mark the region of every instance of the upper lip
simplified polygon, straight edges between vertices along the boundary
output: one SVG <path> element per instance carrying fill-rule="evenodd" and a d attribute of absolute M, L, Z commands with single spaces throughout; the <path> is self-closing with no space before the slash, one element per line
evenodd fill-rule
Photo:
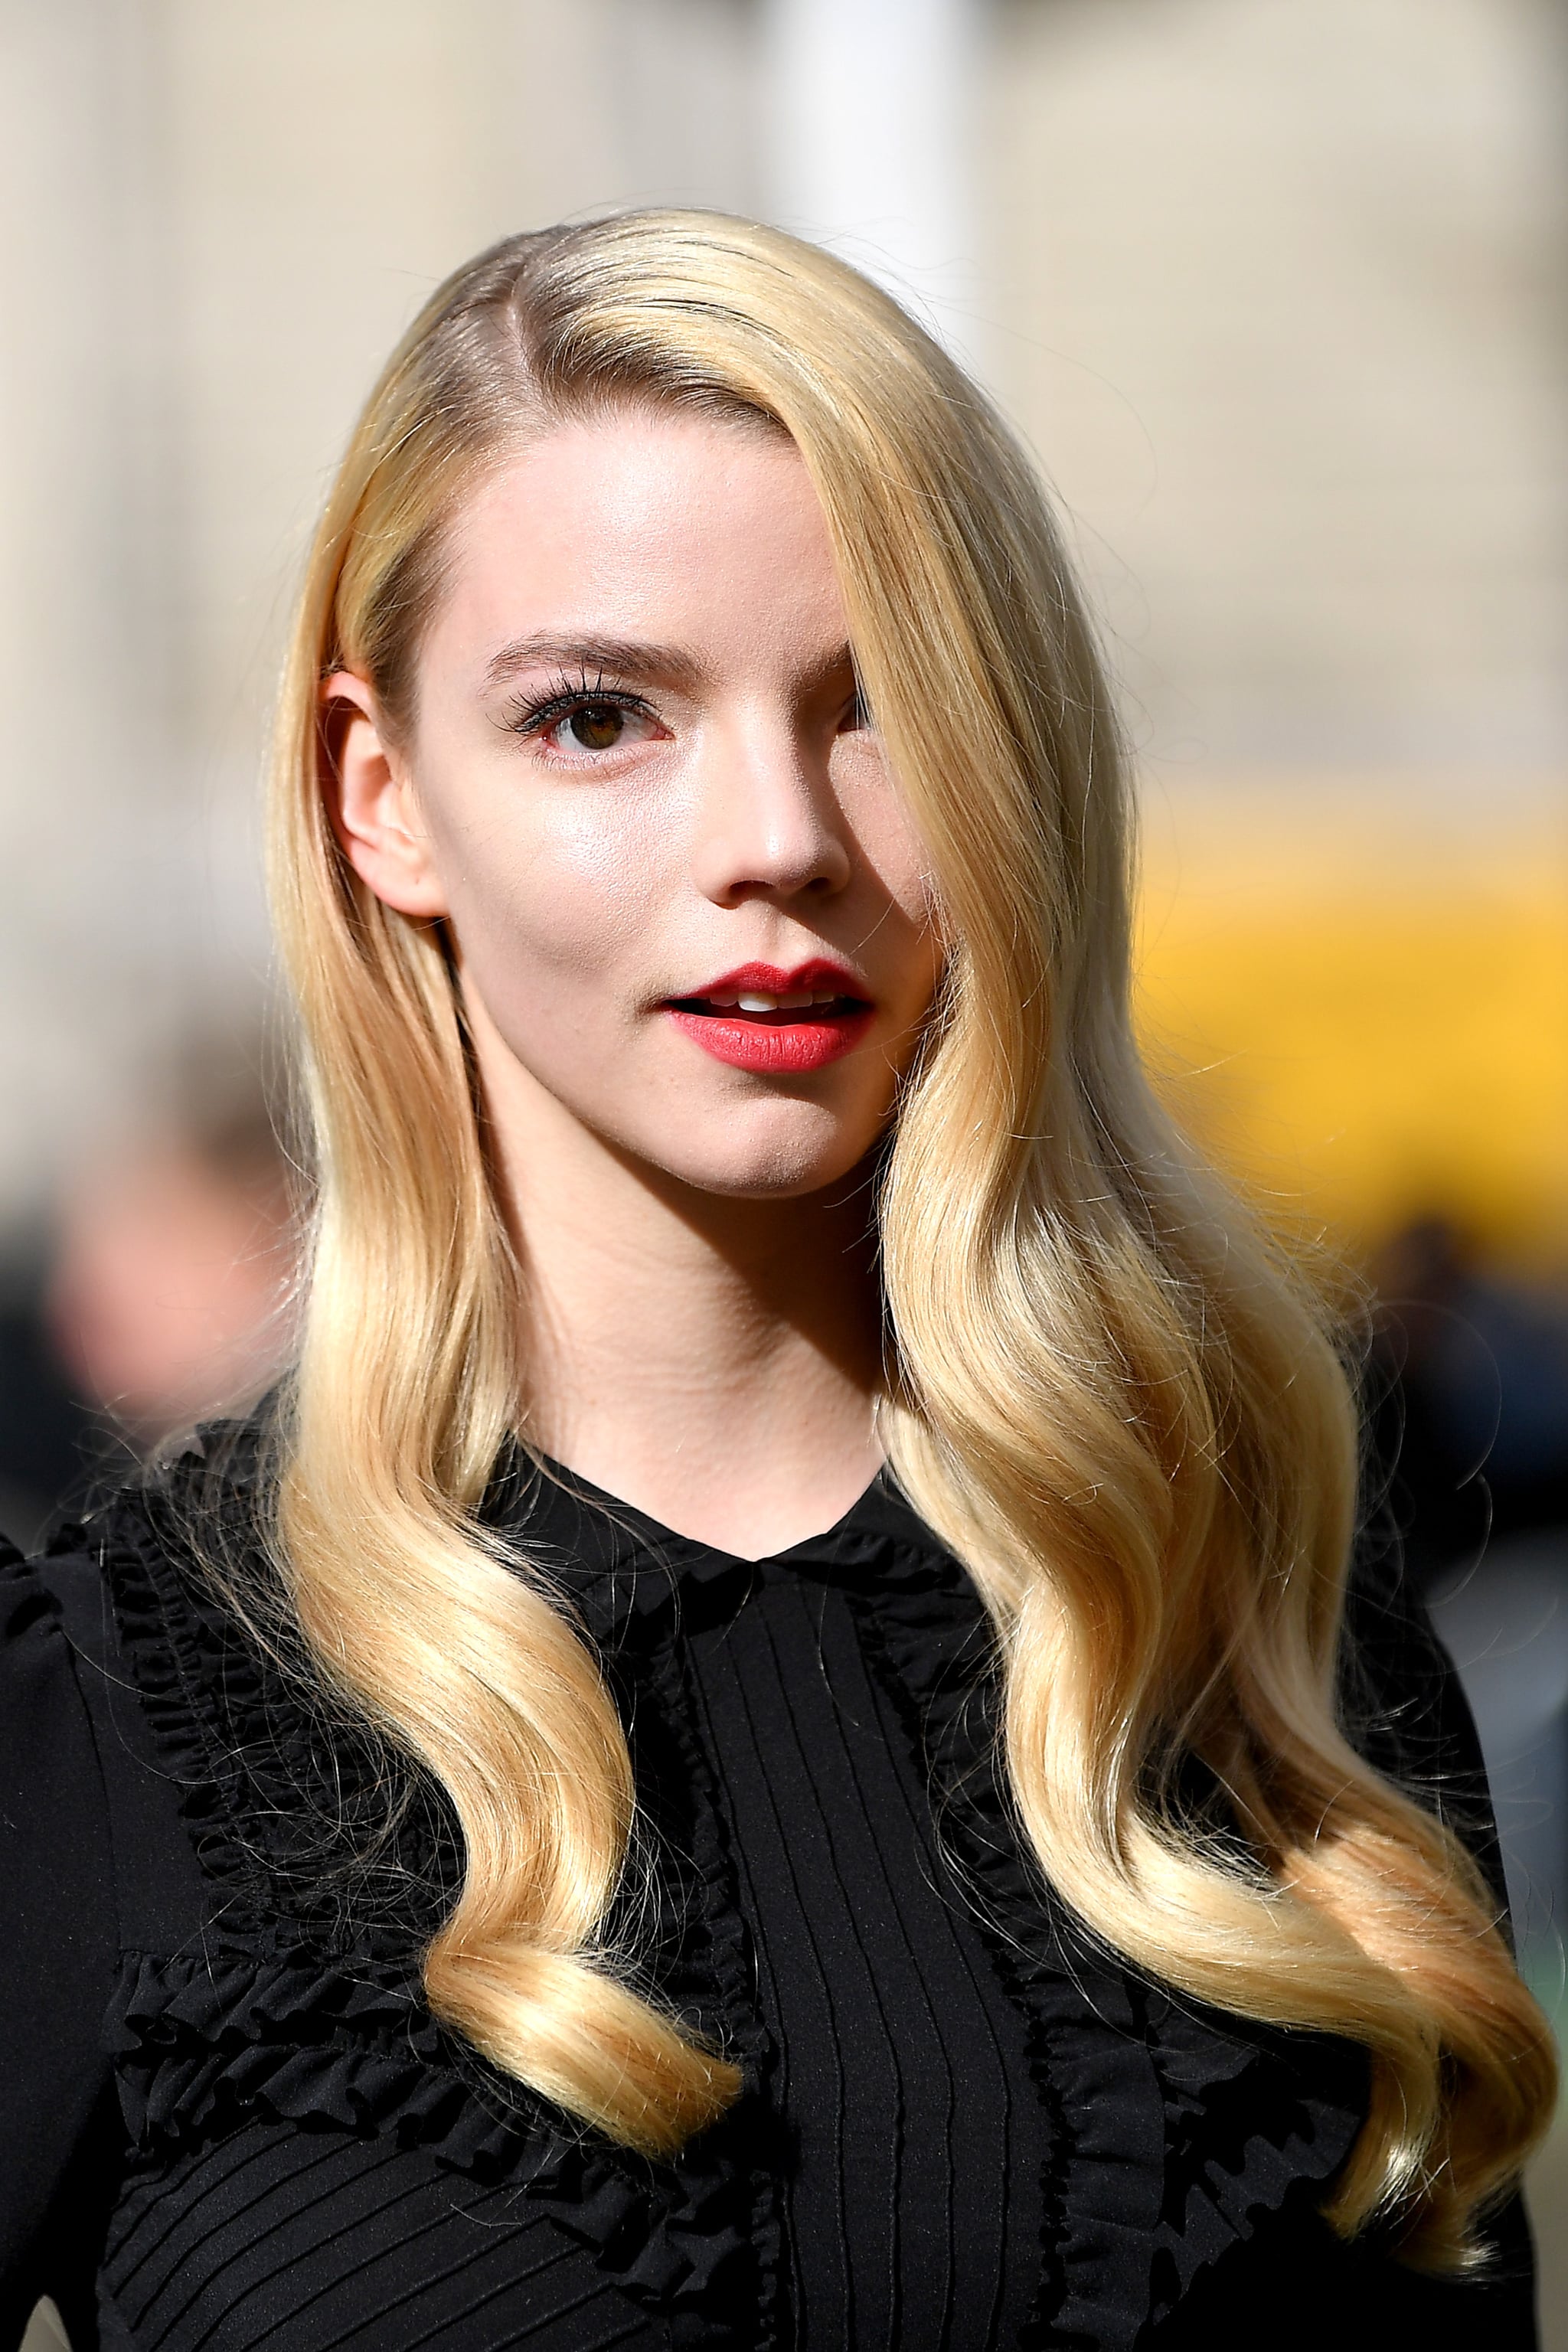
<path fill-rule="evenodd" d="M 788 970 L 756 961 L 739 966 L 691 990 L 680 992 L 665 1001 L 676 1003 L 710 999 L 716 994 L 734 991 L 753 991 L 780 995 L 805 991 L 826 992 L 863 1003 L 872 1002 L 869 992 L 850 969 L 829 959 L 814 958 Z"/>

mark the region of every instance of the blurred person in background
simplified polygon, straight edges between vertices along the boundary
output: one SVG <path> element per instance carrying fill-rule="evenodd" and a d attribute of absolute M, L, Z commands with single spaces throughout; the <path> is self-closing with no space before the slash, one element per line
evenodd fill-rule
<path fill-rule="evenodd" d="M 1373 1449 L 1387 1477 L 1387 1506 L 1411 1576 L 1424 1587 L 1436 1627 L 1462 1673 L 1488 1763 L 1522 1966 L 1551 2011 L 1560 2009 L 1563 1979 L 1563 1921 L 1568 1906 L 1568 1314 L 1553 1292 L 1521 1290 L 1488 1269 L 1479 1247 L 1446 1217 L 1415 1219 L 1380 1250 L 1371 1270 L 1382 1304 L 1371 1369 Z"/>
<path fill-rule="evenodd" d="M 289 1351 L 288 1308 L 294 1245 L 289 1171 L 267 1097 L 241 1047 L 230 1056 L 207 1051 L 184 1066 L 166 1118 L 127 1136 L 79 1170 L 60 1202 L 56 1255 L 44 1300 L 47 1327 L 79 1394 L 108 1413 L 139 1448 L 149 1449 L 175 1431 L 258 1394 Z"/>
<path fill-rule="evenodd" d="M 1428 1585 L 1454 1570 L 1476 1566 L 1515 1536 L 1568 1531 L 1568 1312 L 1550 1294 L 1516 1289 L 1488 1272 L 1478 1250 L 1450 1220 L 1436 1215 L 1415 1220 L 1383 1246 L 1370 1271 L 1382 1307 L 1372 1367 L 1376 1452 L 1392 1471 L 1393 1500 L 1411 1571 Z"/>
<path fill-rule="evenodd" d="M 425 309 L 377 385 L 330 496 L 301 599 L 276 767 L 278 914 L 310 1040 L 322 1196 L 295 1372 L 273 1404 L 113 1497 L 79 1550 L 8 1570 L 0 1874 L 8 1898 L 0 2317 L 50 2292 L 73 2333 L 129 2345 L 624 2347 L 1211 2344 L 1530 2344 L 1531 2262 L 1514 2189 L 1555 2092 L 1550 2036 L 1508 1953 L 1485 1793 L 1463 1704 L 1412 1592 L 1378 1560 L 1353 1565 L 1357 1414 L 1328 1314 L 1170 1129 L 1146 1086 L 1129 1020 L 1129 812 L 1115 714 L 1034 473 L 980 393 L 884 293 L 824 254 L 743 220 L 648 212 L 510 239 L 455 275 Z"/>
<path fill-rule="evenodd" d="M 15 1273 L 0 1331 L 0 1495 L 16 1538 L 36 1540 L 58 1507 L 76 1508 L 165 1438 L 259 1395 L 289 1354 L 290 1290 L 296 1251 L 290 1174 L 254 1035 L 245 1031 L 185 1039 L 149 1070 L 134 1117 L 121 1119 L 78 1160 L 58 1195 L 46 1240 Z"/>

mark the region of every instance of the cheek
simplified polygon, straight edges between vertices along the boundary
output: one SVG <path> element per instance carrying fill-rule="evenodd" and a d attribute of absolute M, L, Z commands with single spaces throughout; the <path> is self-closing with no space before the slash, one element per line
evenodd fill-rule
<path fill-rule="evenodd" d="M 643 954 L 658 907 L 668 886 L 669 829 L 657 824 L 646 806 L 586 794 L 537 803 L 502 819 L 455 828 L 442 862 L 448 869 L 447 894 L 466 967 L 502 1034 L 532 1013 L 570 1017 L 573 1028 L 588 1027 L 611 1003 L 595 992 L 627 966 L 640 945 Z"/>
<path fill-rule="evenodd" d="M 889 948 L 897 941 L 910 1003 L 905 1009 L 919 1009 L 931 995 L 942 961 L 935 891 L 925 847 L 903 803 L 890 788 L 879 783 L 858 795 L 854 811 L 856 836 L 868 875 L 874 877 L 874 894 L 885 907 Z"/>

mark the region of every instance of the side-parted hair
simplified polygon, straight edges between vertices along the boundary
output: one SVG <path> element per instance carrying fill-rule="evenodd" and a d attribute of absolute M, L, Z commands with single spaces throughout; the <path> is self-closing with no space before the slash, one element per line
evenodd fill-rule
<path fill-rule="evenodd" d="M 1370 2053 L 1371 2110 L 1328 2210 L 1347 2234 L 1376 2217 L 1398 2230 L 1406 2259 L 1442 2270 L 1475 2259 L 1474 2219 L 1510 2185 L 1549 2118 L 1556 2080 L 1549 2033 L 1499 1933 L 1496 1902 L 1456 1837 L 1361 1759 L 1336 1714 L 1342 1612 L 1357 1500 L 1358 1417 L 1328 1310 L 1184 1143 L 1149 1090 L 1129 1013 L 1131 805 L 1117 726 L 1087 622 L 1033 469 L 974 385 L 889 298 L 842 263 L 772 229 L 715 215 L 648 211 L 510 238 L 454 274 L 423 309 L 371 395 L 329 498 L 310 562 L 281 701 L 272 836 L 277 919 L 302 1014 L 319 1153 L 319 1213 L 298 1370 L 282 1421 L 275 1538 L 291 1603 L 321 1674 L 445 1785 L 467 1846 L 463 1891 L 425 1959 L 430 2005 L 502 2069 L 632 2148 L 669 2154 L 736 2095 L 737 2071 L 636 1990 L 605 1931 L 634 1826 L 627 1742 L 594 1658 L 548 1583 L 479 1521 L 486 1484 L 527 1413 L 525 1280 L 492 1190 L 458 1001 L 440 928 L 391 911 L 351 871 L 328 818 L 321 684 L 342 667 L 368 681 L 390 740 L 413 740 L 421 641 L 441 591 L 453 518 L 487 472 L 560 422 L 646 403 L 759 425 L 793 441 L 821 499 L 866 701 L 928 851 L 946 950 L 945 982 L 899 1110 L 878 1208 L 892 1360 L 885 1441 L 900 1484 L 971 1571 L 993 1617 L 1003 1677 L 1005 1759 L 1020 1828 L 1047 1881 L 1096 1938 L 1155 1979 L 1240 2017 L 1349 2036 Z M 1182 1802 L 1195 1761 L 1228 1801 L 1221 1829 Z"/>

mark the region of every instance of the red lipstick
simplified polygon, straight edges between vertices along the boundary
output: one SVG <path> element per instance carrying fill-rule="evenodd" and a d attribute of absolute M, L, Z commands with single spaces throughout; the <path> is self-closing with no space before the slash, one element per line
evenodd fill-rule
<path fill-rule="evenodd" d="M 875 1016 L 875 1007 L 853 971 L 829 960 L 815 959 L 789 970 L 758 962 L 746 964 L 705 984 L 701 990 L 665 1000 L 664 1008 L 682 1032 L 714 1057 L 731 1066 L 766 1075 L 791 1076 L 813 1072 L 847 1055 L 862 1041 Z"/>

